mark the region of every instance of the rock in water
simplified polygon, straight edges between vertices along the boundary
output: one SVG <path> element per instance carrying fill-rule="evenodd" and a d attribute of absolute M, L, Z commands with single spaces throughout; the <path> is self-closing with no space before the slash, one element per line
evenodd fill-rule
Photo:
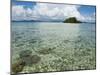
<path fill-rule="evenodd" d="M 25 65 L 25 64 L 21 59 L 16 62 L 17 63 L 12 64 L 11 69 L 12 73 L 15 74 L 22 71 Z"/>

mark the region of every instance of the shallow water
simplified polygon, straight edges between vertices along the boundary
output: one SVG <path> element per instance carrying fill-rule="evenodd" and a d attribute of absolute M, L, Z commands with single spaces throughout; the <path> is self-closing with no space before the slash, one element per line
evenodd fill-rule
<path fill-rule="evenodd" d="M 27 65 L 25 65 L 23 69 L 20 73 L 28 73 L 41 72 L 58 71 L 65 71 L 74 70 L 91 69 L 95 69 L 95 48 L 96 41 L 95 40 L 96 36 L 95 35 L 95 24 L 91 24 L 85 23 L 78 24 L 62 23 L 51 23 L 27 22 L 12 22 L 11 43 L 12 59 L 12 63 L 18 62 L 17 61 L 19 57 L 20 52 L 24 50 L 28 50 L 32 51 L 32 55 L 38 55 L 41 59 L 40 61 L 35 64 L 31 64 L 31 66 Z"/>

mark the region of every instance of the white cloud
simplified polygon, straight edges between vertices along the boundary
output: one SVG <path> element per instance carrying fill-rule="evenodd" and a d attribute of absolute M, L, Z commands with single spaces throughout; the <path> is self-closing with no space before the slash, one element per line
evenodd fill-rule
<path fill-rule="evenodd" d="M 15 20 L 19 20 L 24 19 L 24 18 L 26 14 L 25 15 L 25 11 L 23 7 L 24 6 L 17 5 L 19 6 L 12 6 L 12 19 Z"/>
<path fill-rule="evenodd" d="M 88 22 L 95 22 L 96 18 L 95 20 L 96 17 L 95 12 L 93 14 L 85 15 L 84 14 L 84 18 L 83 21 Z"/>
<path fill-rule="evenodd" d="M 78 18 L 79 20 L 81 16 L 78 10 L 79 6 L 73 5 L 66 5 L 62 4 L 58 5 L 59 4 L 54 4 L 50 5 L 52 4 L 37 3 L 37 5 L 35 6 L 33 11 L 36 11 L 38 15 L 42 17 L 43 19 L 43 17 L 47 20 L 63 20 L 68 17 L 73 17 L 73 16 Z"/>
<path fill-rule="evenodd" d="M 30 9 L 32 8 L 29 8 L 25 9 L 24 6 L 20 5 L 16 5 L 12 6 L 12 19 L 15 20 L 35 20 L 50 21 L 62 21 L 67 18 L 70 17 L 76 17 L 78 20 L 85 21 L 86 19 L 86 17 L 82 16 L 78 10 L 78 8 L 81 6 L 75 5 L 69 5 L 59 4 L 61 5 L 57 4 L 52 4 L 42 3 L 38 3 L 33 7 L 35 8 Z M 87 18 L 88 20 L 89 18 L 90 17 Z"/>

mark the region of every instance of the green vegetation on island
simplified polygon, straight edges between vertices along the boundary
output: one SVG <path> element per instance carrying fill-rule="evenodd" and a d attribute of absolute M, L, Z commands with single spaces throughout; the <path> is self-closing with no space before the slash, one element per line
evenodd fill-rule
<path fill-rule="evenodd" d="M 63 22 L 66 23 L 81 23 L 81 21 L 78 21 L 75 17 L 71 17 L 69 18 L 64 20 Z"/>

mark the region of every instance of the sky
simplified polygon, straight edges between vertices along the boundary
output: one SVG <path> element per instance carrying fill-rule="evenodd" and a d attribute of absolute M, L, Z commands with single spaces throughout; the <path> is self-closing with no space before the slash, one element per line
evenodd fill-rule
<path fill-rule="evenodd" d="M 12 1 L 12 20 L 17 21 L 28 20 L 26 21 L 30 20 L 39 21 L 45 21 L 43 22 L 48 21 L 52 22 L 59 21 L 63 21 L 68 18 L 71 17 L 76 17 L 78 21 L 79 20 L 83 22 L 95 22 L 96 11 L 96 7 L 95 6 L 81 5 L 77 5 L 63 4 L 51 3 L 47 3 L 31 2 L 24 2 L 13 0 Z"/>

